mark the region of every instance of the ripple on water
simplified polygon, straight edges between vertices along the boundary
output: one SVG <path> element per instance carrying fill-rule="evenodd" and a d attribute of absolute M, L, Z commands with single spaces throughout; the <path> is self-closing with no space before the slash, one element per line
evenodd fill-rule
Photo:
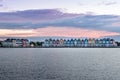
<path fill-rule="evenodd" d="M 73 48 L 75 49 L 70 48 L 64 49 L 66 48 L 48 49 L 28 49 L 30 48 L 24 49 L 18 49 L 20 48 L 14 49 L 9 49 L 5 48 L 7 49 L 1 49 L 0 52 L 0 80 L 120 80 L 120 70 L 119 72 L 120 66 L 120 49 L 113 49 L 109 48 L 104 49 L 100 48 L 100 49 L 95 48 L 91 49 L 87 48 L 84 49 L 80 48 Z"/>

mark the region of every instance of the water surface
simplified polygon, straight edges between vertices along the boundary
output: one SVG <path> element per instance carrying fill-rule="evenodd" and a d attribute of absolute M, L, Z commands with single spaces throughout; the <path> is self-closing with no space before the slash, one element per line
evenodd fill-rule
<path fill-rule="evenodd" d="M 120 49 L 118 48 L 104 48 L 106 49 L 100 48 L 0 48 L 0 80 L 120 80 Z"/>

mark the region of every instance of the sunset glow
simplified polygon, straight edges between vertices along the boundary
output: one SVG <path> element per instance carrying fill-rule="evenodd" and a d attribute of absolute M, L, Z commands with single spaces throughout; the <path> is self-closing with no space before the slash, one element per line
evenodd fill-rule
<path fill-rule="evenodd" d="M 119 33 L 113 32 L 102 31 L 98 31 L 86 29 L 73 28 L 63 27 L 65 28 L 57 27 L 48 27 L 44 28 L 32 29 L 28 29 L 24 30 L 26 29 L 22 30 L 23 29 L 19 30 L 15 29 L 16 30 L 1 29 L 0 30 L 1 34 L 0 32 L 0 36 L 4 36 L 6 37 L 10 36 L 17 37 L 37 37 L 52 36 L 57 36 L 62 37 L 60 36 L 65 37 L 86 37 L 90 38 L 88 37 L 95 38 L 99 38 L 105 36 L 109 36 L 120 35 Z"/>

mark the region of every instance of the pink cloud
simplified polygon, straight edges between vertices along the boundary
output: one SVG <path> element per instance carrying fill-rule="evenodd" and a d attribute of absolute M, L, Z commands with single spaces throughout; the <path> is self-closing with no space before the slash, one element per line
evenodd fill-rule
<path fill-rule="evenodd" d="M 25 37 L 32 36 L 33 35 L 33 31 L 32 30 L 28 30 L 20 29 L 21 30 L 17 29 L 0 29 L 0 33 L 1 31 L 0 36 L 1 37 Z"/>
<path fill-rule="evenodd" d="M 98 38 L 106 36 L 111 36 L 120 35 L 120 33 L 115 32 L 101 31 L 92 30 L 79 28 L 64 27 L 48 27 L 44 28 L 32 29 L 25 29 L 27 30 L 23 29 L 19 30 L 15 29 L 17 30 L 4 29 L 0 29 L 0 33 L 1 31 L 0 36 L 8 37 L 6 36 L 11 37 L 34 37 L 32 36 L 36 37 L 40 37 L 51 36 L 66 37 L 85 37 Z"/>
<path fill-rule="evenodd" d="M 58 27 L 47 27 L 45 28 L 41 28 L 34 30 L 36 33 L 36 35 L 41 36 L 57 36 L 72 37 L 92 37 L 97 38 L 105 36 L 109 36 L 120 35 L 119 33 L 114 32 L 102 31 L 98 31 L 86 29 L 75 28 L 71 28 L 65 27 L 64 28 Z"/>

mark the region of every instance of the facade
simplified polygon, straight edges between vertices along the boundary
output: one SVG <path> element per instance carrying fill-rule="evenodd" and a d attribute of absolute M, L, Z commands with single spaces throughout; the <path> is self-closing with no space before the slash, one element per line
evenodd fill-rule
<path fill-rule="evenodd" d="M 11 38 L 7 39 L 3 41 L 2 40 L 2 45 L 5 47 L 25 47 L 29 46 L 29 40 L 27 39 L 9 39 Z"/>
<path fill-rule="evenodd" d="M 114 39 L 106 38 L 101 39 L 97 39 L 93 38 L 94 39 L 90 38 L 89 39 L 85 38 L 87 39 L 66 39 L 68 40 L 64 39 L 55 39 L 57 40 L 53 39 L 46 39 L 44 42 L 43 47 L 110 47 L 117 46 L 117 44 L 116 44 Z"/>

